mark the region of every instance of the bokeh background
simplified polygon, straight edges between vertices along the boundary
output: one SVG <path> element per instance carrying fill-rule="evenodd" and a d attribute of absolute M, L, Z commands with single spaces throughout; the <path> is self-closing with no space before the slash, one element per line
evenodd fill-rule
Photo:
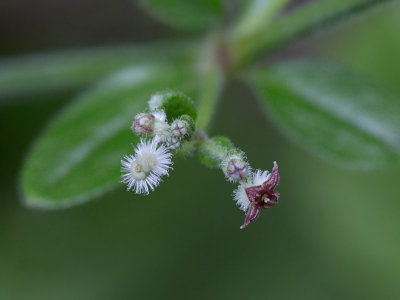
<path fill-rule="evenodd" d="M 0 299 L 234 299 L 400 299 L 400 171 L 396 169 L 370 172 L 345 169 L 305 151 L 302 145 L 293 144 L 261 113 L 252 93 L 238 81 L 230 83 L 221 101 L 210 133 L 227 135 L 248 154 L 253 166 L 270 170 L 273 159 L 279 162 L 281 174 L 280 204 L 268 211 L 263 211 L 260 219 L 245 230 L 238 230 L 245 216 L 235 206 L 231 196 L 234 186 L 226 182 L 220 172 L 203 167 L 196 158 L 177 161 L 172 175 L 150 197 L 139 197 L 125 191 L 124 186 L 84 205 L 61 211 L 39 211 L 23 208 L 19 198 L 18 174 L 29 148 L 46 124 L 79 91 L 72 91 L 0 106 L 1 147 L 0 154 Z M 135 3 L 127 0 L 56 0 L 2 0 L 0 4 L 0 54 L 2 58 L 28 53 L 121 43 L 142 42 L 170 37 L 183 38 L 191 35 L 170 28 L 153 19 Z M 400 96 L 400 4 L 396 1 L 299 42 L 274 54 L 269 60 L 284 59 L 289 56 L 313 56 L 330 58 L 361 71 L 390 87 Z M 236 121 L 239 115 L 246 126 L 242 126 Z"/>

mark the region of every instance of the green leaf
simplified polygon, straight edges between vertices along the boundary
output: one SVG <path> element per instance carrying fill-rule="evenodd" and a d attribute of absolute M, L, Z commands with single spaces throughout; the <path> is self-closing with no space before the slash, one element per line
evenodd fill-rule
<path fill-rule="evenodd" d="M 276 13 L 277 13 L 291 0 L 252 0 L 248 2 L 242 14 L 233 28 L 231 35 L 235 39 L 235 43 L 239 43 L 246 42 L 246 38 L 249 38 L 249 36 L 259 33 L 261 31 L 265 33 L 265 29 L 269 24 L 272 20 Z"/>
<path fill-rule="evenodd" d="M 268 69 L 256 71 L 252 75 L 254 87 L 269 115 L 277 122 L 284 132 L 303 146 L 326 157 L 350 166 L 364 168 L 379 168 L 400 165 L 400 100 L 381 87 L 355 73 L 335 64 L 312 61 L 292 61 L 275 65 Z"/>
<path fill-rule="evenodd" d="M 321 39 L 321 43 L 316 45 L 318 49 L 316 51 L 324 56 L 331 57 L 339 61 L 343 61 L 346 65 L 353 67 L 363 73 L 370 74 L 375 78 L 389 84 L 400 96 L 400 87 L 399 83 L 400 73 L 400 68 L 394 68 L 391 66 L 400 64 L 400 20 L 399 16 L 400 8 L 400 1 L 397 1 L 361 19 L 350 22 L 334 31 Z M 363 50 L 368 49 L 368 51 Z"/>
<path fill-rule="evenodd" d="M 310 34 L 315 31 L 319 31 L 324 27 L 335 24 L 344 19 L 360 12 L 368 10 L 373 8 L 380 4 L 393 1 L 395 0 L 323 0 L 319 1 L 313 1 L 298 8 L 280 17 L 269 26 L 260 31 L 256 31 L 256 34 L 252 35 L 251 40 L 248 39 L 246 43 L 237 43 L 233 45 L 231 56 L 236 65 L 240 66 L 252 61 L 255 56 L 281 45 Z"/>
<path fill-rule="evenodd" d="M 176 41 L 175 43 L 169 41 L 143 45 L 133 45 L 64 51 L 63 52 L 14 57 L 0 61 L 0 104 L 8 103 L 12 103 L 23 98 L 31 98 L 35 94 L 39 94 L 69 90 L 81 88 L 110 73 L 121 67 L 145 60 L 164 60 L 173 58 L 185 52 L 189 53 L 191 45 Z M 159 55 L 162 50 L 163 56 Z"/>
<path fill-rule="evenodd" d="M 187 92 L 193 91 L 196 82 L 193 77 L 193 70 L 178 63 L 172 61 L 169 65 L 150 64 L 142 63 L 126 69 L 117 73 L 100 83 L 94 88 L 80 96 L 55 119 L 39 138 L 28 157 L 22 173 L 22 185 L 25 201 L 28 206 L 49 209 L 68 207 L 88 200 L 118 185 L 120 178 L 120 160 L 122 156 L 133 152 L 131 145 L 137 143 L 138 139 L 130 130 L 130 125 L 135 114 L 145 109 L 147 101 L 154 91 L 167 88 L 174 88 Z"/>
<path fill-rule="evenodd" d="M 197 30 L 206 28 L 219 23 L 219 19 L 223 16 L 223 4 L 221 0 L 189 0 L 191 1 L 183 0 L 139 0 L 149 12 L 168 24 L 181 29 L 188 30 Z"/>

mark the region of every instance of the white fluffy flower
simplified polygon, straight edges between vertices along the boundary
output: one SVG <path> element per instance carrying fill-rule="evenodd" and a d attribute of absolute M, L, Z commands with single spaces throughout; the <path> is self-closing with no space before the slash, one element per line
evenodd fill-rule
<path fill-rule="evenodd" d="M 158 186 L 161 181 L 161 177 L 168 174 L 168 170 L 171 169 L 172 162 L 171 159 L 171 154 L 165 146 L 161 145 L 159 147 L 159 140 L 155 138 L 150 141 L 143 140 L 142 138 L 135 150 L 135 156 L 132 155 L 126 156 L 120 161 L 122 165 L 121 172 L 123 172 L 122 178 L 122 182 L 127 184 L 127 189 L 133 191 L 138 194 L 144 193 L 149 195 L 149 190 L 153 190 Z"/>
<path fill-rule="evenodd" d="M 240 184 L 236 190 L 234 192 L 234 199 L 241 210 L 245 211 L 249 208 L 250 202 L 247 196 L 245 189 L 254 186 L 260 185 L 266 181 L 269 177 L 269 173 L 270 172 L 266 171 L 257 170 L 251 174 L 248 179 L 248 180 Z"/>

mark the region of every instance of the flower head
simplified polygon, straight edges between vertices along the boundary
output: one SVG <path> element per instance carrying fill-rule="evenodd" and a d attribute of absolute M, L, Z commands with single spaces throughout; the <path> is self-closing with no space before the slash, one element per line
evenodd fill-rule
<path fill-rule="evenodd" d="M 123 172 L 122 178 L 122 182 L 127 184 L 127 189 L 130 190 L 132 189 L 135 193 L 139 194 L 143 193 L 148 194 L 149 190 L 153 190 L 158 186 L 161 181 L 161 177 L 168 174 L 168 170 L 171 169 L 172 162 L 171 159 L 171 154 L 165 146 L 161 145 L 159 147 L 159 140 L 156 138 L 150 141 L 143 140 L 142 138 L 135 150 L 135 156 L 132 155 L 126 156 L 121 160 L 122 167 L 120 172 Z"/>
<path fill-rule="evenodd" d="M 248 180 L 240 185 L 234 193 L 234 197 L 241 209 L 245 211 L 247 210 L 247 214 L 244 223 L 240 228 L 244 228 L 250 223 L 255 221 L 259 215 L 261 208 L 268 209 L 277 203 L 280 195 L 275 189 L 279 182 L 280 176 L 278 170 L 278 166 L 276 162 L 274 162 L 274 166 L 271 172 L 256 170 Z"/>

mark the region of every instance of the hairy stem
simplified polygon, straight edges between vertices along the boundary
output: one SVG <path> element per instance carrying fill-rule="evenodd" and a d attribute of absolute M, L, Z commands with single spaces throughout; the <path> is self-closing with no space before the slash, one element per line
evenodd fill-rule
<path fill-rule="evenodd" d="M 200 141 L 199 146 L 199 151 L 207 154 L 208 157 L 212 158 L 213 161 L 218 165 L 222 162 L 225 157 L 229 155 L 229 150 L 225 147 L 211 139 L 205 137 Z"/>

